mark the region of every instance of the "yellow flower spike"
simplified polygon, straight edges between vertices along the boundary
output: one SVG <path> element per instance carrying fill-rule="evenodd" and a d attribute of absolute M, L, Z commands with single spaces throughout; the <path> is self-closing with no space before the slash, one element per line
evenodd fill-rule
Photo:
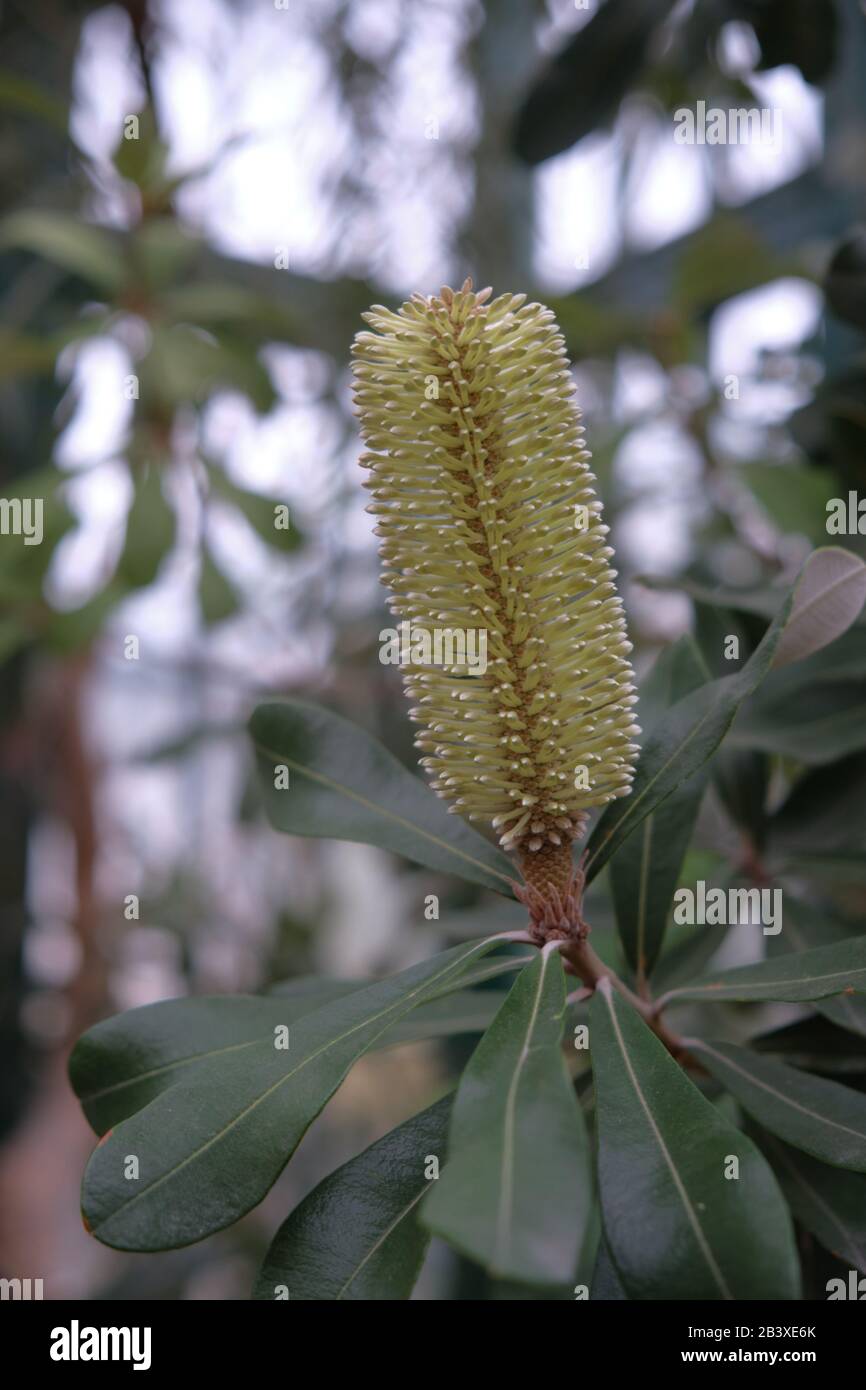
<path fill-rule="evenodd" d="M 367 449 L 360 462 L 367 468 L 391 608 L 416 636 L 450 632 L 486 642 L 486 664 L 473 668 L 452 649 L 441 664 L 405 664 L 403 680 L 421 730 L 416 742 L 435 791 L 460 815 L 489 823 L 520 866 L 534 926 L 544 936 L 586 931 L 579 914 L 583 875 L 573 870 L 571 845 L 584 831 L 588 810 L 629 793 L 635 756 L 634 690 L 622 608 L 583 436 L 562 336 L 549 309 L 509 293 L 490 302 L 490 289 L 474 293 L 469 279 L 458 293 L 444 286 L 438 297 L 415 295 L 396 312 L 375 305 L 364 317 L 374 331 L 358 333 L 353 350 L 357 408 Z"/>

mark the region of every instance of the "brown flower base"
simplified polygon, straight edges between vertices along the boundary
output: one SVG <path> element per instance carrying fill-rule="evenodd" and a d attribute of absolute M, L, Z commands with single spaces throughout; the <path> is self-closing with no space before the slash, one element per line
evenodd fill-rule
<path fill-rule="evenodd" d="M 572 860 L 570 842 L 557 846 L 549 844 L 537 852 L 521 851 L 519 864 L 525 883 L 513 885 L 516 897 L 527 907 L 530 915 L 529 933 L 540 944 L 553 940 L 584 940 L 591 929 L 582 916 L 582 906 L 585 884 L 584 866 L 586 851 L 576 869 Z"/>

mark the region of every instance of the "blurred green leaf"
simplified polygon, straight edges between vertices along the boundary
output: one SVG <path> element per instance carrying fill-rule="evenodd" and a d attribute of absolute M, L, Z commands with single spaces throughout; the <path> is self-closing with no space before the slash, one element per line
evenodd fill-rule
<path fill-rule="evenodd" d="M 64 103 L 38 83 L 8 69 L 1 69 L 0 74 L 0 108 L 15 114 L 37 117 L 53 127 L 68 140 L 68 112 Z"/>
<path fill-rule="evenodd" d="M 759 693 L 753 702 L 743 708 L 730 734 L 730 744 L 743 749 L 757 749 L 811 765 L 834 764 L 866 747 L 866 690 L 853 683 L 817 685 L 804 690 L 785 690 L 783 681 Z"/>
<path fill-rule="evenodd" d="M 618 928 L 628 962 L 644 978 L 652 971 L 663 941 L 669 911 L 683 861 L 692 834 L 707 781 L 703 769 L 676 790 L 643 820 L 640 831 L 626 841 L 611 862 L 610 881 Z M 705 671 L 693 640 L 686 636 L 661 653 L 641 690 L 638 717 L 645 735 L 652 732 L 665 710 L 704 683 Z"/>
<path fill-rule="evenodd" d="M 648 815 L 674 791 L 702 768 L 726 734 L 742 701 L 754 690 L 767 673 L 793 605 L 791 592 L 759 646 L 739 672 L 703 685 L 672 706 L 645 741 L 636 768 L 631 794 L 609 805 L 596 824 L 589 841 L 589 855 L 586 868 L 588 879 L 592 879 Z"/>
<path fill-rule="evenodd" d="M 137 185 L 141 191 L 146 192 L 159 186 L 165 179 L 165 168 L 168 149 L 159 136 L 152 108 L 148 106 L 139 113 L 133 113 L 124 117 L 122 131 L 112 156 L 114 166 L 121 177 Z"/>
<path fill-rule="evenodd" d="M 142 409 L 154 404 L 164 410 L 172 410 L 188 402 L 201 404 L 217 390 L 235 389 L 247 395 L 257 410 L 266 411 L 274 404 L 275 396 L 269 374 L 253 349 L 222 334 L 219 340 L 194 327 L 182 324 L 169 327 L 153 327 L 150 351 L 138 364 Z"/>
<path fill-rule="evenodd" d="M 591 879 L 651 811 L 706 763 L 728 731 L 743 700 L 754 692 L 769 670 L 809 657 L 843 633 L 858 615 L 866 595 L 866 565 L 850 553 L 834 546 L 813 551 L 761 642 L 739 672 L 704 685 L 673 706 L 646 741 L 637 764 L 631 795 L 609 804 L 590 836 L 587 878 Z"/>
<path fill-rule="evenodd" d="M 768 586 L 733 588 L 718 586 L 710 587 L 684 576 L 668 576 L 638 575 L 635 581 L 653 590 L 684 592 L 697 603 L 717 608 L 739 610 L 770 619 L 776 614 L 787 596 L 787 590 L 781 586 Z"/>
<path fill-rule="evenodd" d="M 0 599 L 16 604 L 41 598 L 44 580 L 57 544 L 76 522 L 65 500 L 65 486 L 70 476 L 51 466 L 23 473 L 5 480 L 0 505 L 2 532 L 0 539 Z M 16 619 L 21 620 L 24 615 L 16 613 Z"/>
<path fill-rule="evenodd" d="M 658 997 L 699 976 L 727 938 L 728 925 L 719 925 L 688 927 L 686 936 L 670 949 L 665 951 L 653 970 L 653 992 Z"/>
<path fill-rule="evenodd" d="M 838 317 L 852 324 L 860 330 L 866 332 L 866 230 L 857 228 L 843 242 L 835 252 L 827 271 L 824 288 L 830 306 Z"/>
<path fill-rule="evenodd" d="M 126 538 L 117 569 L 117 578 L 133 588 L 145 588 L 154 581 L 162 562 L 173 545 L 175 534 L 175 516 L 163 493 L 163 474 L 159 467 L 151 465 L 136 469 L 133 477 L 134 497 L 127 518 Z"/>
<path fill-rule="evenodd" d="M 722 211 L 699 227 L 688 237 L 676 262 L 673 280 L 672 302 L 683 314 L 704 316 L 726 300 L 794 272 L 802 273 L 802 268 L 781 257 L 770 239 L 740 215 Z"/>
<path fill-rule="evenodd" d="M 191 265 L 199 250 L 199 244 L 173 217 L 151 217 L 136 230 L 131 247 L 131 254 L 141 274 L 144 285 L 152 291 L 159 292 L 174 281 Z M 160 296 L 161 305 L 164 309 L 164 302 Z"/>
<path fill-rule="evenodd" d="M 818 546 L 827 539 L 827 501 L 840 495 L 839 481 L 828 470 L 767 463 L 745 463 L 737 471 L 737 476 L 742 478 L 768 515 L 772 525 L 783 533 L 804 535 Z"/>
<path fill-rule="evenodd" d="M 842 760 L 808 771 L 797 780 L 786 798 L 768 823 L 769 852 L 775 861 L 787 859 L 796 861 L 801 853 L 837 852 L 846 848 L 866 852 L 866 827 L 861 811 L 866 803 L 866 753 L 860 752 Z"/>
<path fill-rule="evenodd" d="M 822 1016 L 816 1014 L 761 1034 L 752 1039 L 751 1046 L 756 1050 L 781 1059 L 796 1067 L 820 1073 L 858 1076 L 866 1073 L 866 1039 L 854 1034 L 845 1032 Z"/>
<path fill-rule="evenodd" d="M 761 48 L 759 71 L 790 64 L 799 68 L 808 83 L 820 83 L 830 75 L 836 61 L 839 30 L 835 0 L 727 0 L 733 17 L 745 19 L 752 25 Z"/>
<path fill-rule="evenodd" d="M 525 99 L 517 115 L 513 142 L 516 153 L 526 162 L 534 165 L 566 150 L 589 133 L 614 118 L 624 97 L 639 80 L 646 65 L 652 40 L 674 6 L 674 0 L 619 0 L 619 4 L 602 6 L 585 25 L 545 67 Z"/>
<path fill-rule="evenodd" d="M 220 468 L 209 467 L 209 477 L 215 495 L 237 508 L 265 542 L 278 549 L 288 552 L 296 550 L 303 543 L 303 536 L 292 520 L 288 504 L 283 501 L 241 488 L 232 482 Z"/>
<path fill-rule="evenodd" d="M 15 248 L 29 251 L 88 281 L 98 289 L 113 297 L 120 289 L 126 278 L 126 262 L 119 241 L 108 230 L 83 221 L 80 216 L 44 209 L 28 209 L 11 213 L 0 222 L 0 250 Z"/>

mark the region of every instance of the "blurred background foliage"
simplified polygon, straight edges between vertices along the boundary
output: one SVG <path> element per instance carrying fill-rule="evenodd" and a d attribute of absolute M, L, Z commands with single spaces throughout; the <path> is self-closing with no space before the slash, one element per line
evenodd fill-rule
<path fill-rule="evenodd" d="M 45 1278 L 50 1297 L 244 1297 L 264 1234 L 317 1177 L 398 1121 L 448 1072 L 448 1049 L 425 1043 L 360 1065 L 259 1213 L 201 1247 L 160 1257 L 121 1256 L 89 1242 L 77 1222 L 77 1182 L 90 1140 L 62 1072 L 70 1041 L 98 1016 L 183 992 L 258 991 L 287 976 L 321 970 L 351 977 L 399 968 L 449 942 L 505 922 L 483 895 L 358 846 L 281 839 L 264 827 L 243 721 L 262 694 L 308 693 L 361 722 L 413 763 L 400 680 L 377 660 L 385 615 L 347 385 L 348 351 L 364 307 L 465 278 L 546 300 L 568 339 L 642 672 L 675 636 L 692 628 L 712 672 L 726 674 L 723 637 L 736 633 L 746 655 L 809 549 L 827 540 L 827 501 L 862 487 L 866 430 L 866 21 L 858 0 L 426 0 L 134 0 L 106 6 L 82 0 L 0 3 L 0 387 L 3 496 L 44 500 L 43 542 L 0 536 L 0 893 L 3 907 L 0 1114 L 0 1273 Z M 847 927 L 864 914 L 865 634 L 862 623 L 820 656 L 765 682 L 716 761 L 681 880 L 781 882 Z M 784 138 L 774 147 L 676 145 L 674 111 L 706 107 L 779 107 Z M 479 1297 L 478 1275 L 435 1247 L 419 1296 Z M 753 931 L 706 936 L 726 964 L 762 949 Z M 596 938 L 613 950 L 608 884 L 594 887 Z M 687 927 L 669 934 L 667 978 L 694 946 Z M 828 538 L 863 554 L 863 535 Z M 424 916 L 428 893 L 439 894 L 439 919 Z"/>

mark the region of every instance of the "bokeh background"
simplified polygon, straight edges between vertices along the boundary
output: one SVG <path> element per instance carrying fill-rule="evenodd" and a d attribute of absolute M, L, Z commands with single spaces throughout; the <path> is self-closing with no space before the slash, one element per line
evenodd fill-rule
<path fill-rule="evenodd" d="M 411 765 L 412 740 L 397 672 L 379 663 L 379 632 L 387 623 L 348 387 L 348 353 L 363 308 L 465 279 L 542 299 L 555 309 L 569 345 L 641 672 L 669 640 L 692 627 L 719 668 L 718 619 L 704 600 L 728 593 L 724 628 L 749 642 L 767 609 L 767 589 L 792 577 L 813 545 L 828 541 L 826 502 L 862 485 L 866 412 L 866 236 L 866 18 L 859 0 L 135 0 L 4 0 L 0 7 L 0 386 L 2 495 L 45 498 L 45 538 L 39 547 L 0 535 L 0 1275 L 44 1278 L 47 1298 L 245 1298 L 269 1232 L 318 1178 L 420 1106 L 441 1086 L 463 1043 L 403 1046 L 360 1063 L 259 1212 L 197 1248 L 158 1256 L 120 1256 L 88 1238 L 77 1214 L 80 1175 L 93 1141 L 64 1076 L 70 1044 L 87 1025 L 118 1010 L 188 993 L 255 992 L 310 971 L 360 978 L 400 968 L 499 918 L 483 895 L 364 846 L 282 838 L 265 825 L 244 723 L 256 701 L 285 692 L 313 697 L 363 723 Z M 729 756 L 753 760 L 755 798 L 726 799 L 722 776 L 707 801 L 683 881 L 757 863 L 775 723 L 765 717 L 765 733 Z M 782 135 L 773 144 L 682 145 L 674 140 L 674 111 L 697 105 L 777 111 Z M 863 806 L 864 692 L 846 687 L 821 707 L 847 720 L 846 787 Z M 435 1242 L 416 1297 L 473 1297 L 480 1278 Z M 827 888 L 850 911 L 864 908 L 863 858 L 826 853 Z M 818 743 L 806 760 L 830 775 L 841 750 Z M 604 882 L 594 892 L 599 933 L 611 922 Z M 273 503 L 289 505 L 291 530 L 274 533 Z M 429 892 L 440 895 L 440 919 L 424 917 Z"/>

